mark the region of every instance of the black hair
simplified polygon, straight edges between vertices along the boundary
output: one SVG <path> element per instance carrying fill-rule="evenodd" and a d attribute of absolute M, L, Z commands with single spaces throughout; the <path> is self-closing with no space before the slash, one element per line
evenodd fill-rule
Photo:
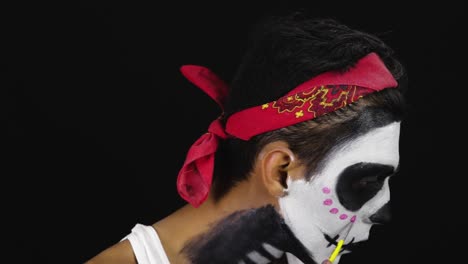
<path fill-rule="evenodd" d="M 276 100 L 298 85 L 319 74 L 329 71 L 345 71 L 351 67 L 361 58 L 371 52 L 378 54 L 399 84 L 398 89 L 386 89 L 371 94 L 341 109 L 323 116 L 288 127 L 258 135 L 247 141 L 233 138 L 221 142 L 216 156 L 215 171 L 213 182 L 213 194 L 216 201 L 225 194 L 237 183 L 247 178 L 260 149 L 271 141 L 284 140 L 306 166 L 309 174 L 315 172 L 330 152 L 336 147 L 370 130 L 402 119 L 404 112 L 404 100 L 402 90 L 406 76 L 405 69 L 395 56 L 394 51 L 375 35 L 355 29 L 329 18 L 309 18 L 301 14 L 293 14 L 285 16 L 265 19 L 256 24 L 250 34 L 248 47 L 230 84 L 230 92 L 225 109 L 225 118 L 237 111 Z"/>

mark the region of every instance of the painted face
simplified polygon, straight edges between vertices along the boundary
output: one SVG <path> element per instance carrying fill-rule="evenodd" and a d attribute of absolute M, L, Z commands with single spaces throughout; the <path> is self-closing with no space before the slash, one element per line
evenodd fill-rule
<path fill-rule="evenodd" d="M 368 239 L 369 233 L 373 223 L 371 219 L 390 199 L 389 176 L 393 174 L 399 163 L 399 145 L 400 123 L 395 122 L 386 126 L 374 129 L 352 141 L 345 144 L 340 148 L 331 153 L 321 170 L 315 175 L 311 175 L 310 180 L 294 180 L 288 179 L 287 195 L 279 199 L 281 213 L 285 219 L 286 223 L 297 237 L 313 255 L 315 261 L 319 263 L 328 258 L 335 248 L 334 244 L 344 238 L 344 249 L 341 253 L 347 253 L 346 245 Z M 302 263 L 292 255 L 288 255 L 288 263 Z M 334 263 L 338 263 L 341 254 L 339 254 Z"/>

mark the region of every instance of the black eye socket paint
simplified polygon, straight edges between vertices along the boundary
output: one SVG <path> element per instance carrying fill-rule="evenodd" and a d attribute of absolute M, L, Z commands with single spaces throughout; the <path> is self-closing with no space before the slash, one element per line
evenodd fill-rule
<path fill-rule="evenodd" d="M 375 163 L 368 163 L 360 162 L 362 163 L 357 163 L 345 168 L 339 176 L 336 188 L 339 201 L 345 208 L 351 211 L 357 211 L 368 201 L 372 198 L 382 189 L 385 179 L 389 176 L 395 173 L 395 169 L 393 166 Z"/>
<path fill-rule="evenodd" d="M 295 236 L 273 206 L 269 205 L 264 207 L 249 210 L 237 211 L 216 223 L 206 232 L 199 236 L 194 238 L 187 243 L 182 250 L 181 253 L 185 255 L 192 264 L 217 264 L 222 263 L 226 264 L 253 263 L 287 263 L 284 252 L 288 252 L 294 255 L 306 264 L 316 264 L 309 252 Z"/>

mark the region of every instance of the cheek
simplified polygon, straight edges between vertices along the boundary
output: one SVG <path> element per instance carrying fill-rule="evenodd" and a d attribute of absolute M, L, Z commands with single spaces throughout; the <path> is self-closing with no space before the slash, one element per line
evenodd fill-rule
<path fill-rule="evenodd" d="M 353 223 L 356 221 L 357 217 L 356 213 L 351 212 L 347 210 L 339 203 L 339 199 L 334 194 L 335 192 L 329 187 L 325 186 L 321 188 L 320 192 L 321 192 L 323 197 L 322 200 L 323 200 L 322 204 L 328 212 L 330 214 L 336 216 L 336 220 L 340 219 L 341 223 L 347 224 L 348 222 Z"/>
<path fill-rule="evenodd" d="M 308 232 L 319 231 L 322 233 L 334 233 L 351 223 L 355 222 L 357 218 L 356 214 L 345 209 L 340 203 L 332 187 L 319 182 L 306 182 L 302 180 L 300 181 L 294 181 L 289 184 L 288 195 L 280 199 L 280 207 L 285 218 L 293 228 L 301 232 Z"/>

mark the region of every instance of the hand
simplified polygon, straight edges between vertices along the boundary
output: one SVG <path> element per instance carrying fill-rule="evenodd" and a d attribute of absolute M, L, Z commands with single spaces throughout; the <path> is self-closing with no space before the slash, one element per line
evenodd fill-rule
<path fill-rule="evenodd" d="M 332 264 L 332 262 L 327 259 L 328 260 L 325 260 L 321 263 L 324 264 Z"/>

